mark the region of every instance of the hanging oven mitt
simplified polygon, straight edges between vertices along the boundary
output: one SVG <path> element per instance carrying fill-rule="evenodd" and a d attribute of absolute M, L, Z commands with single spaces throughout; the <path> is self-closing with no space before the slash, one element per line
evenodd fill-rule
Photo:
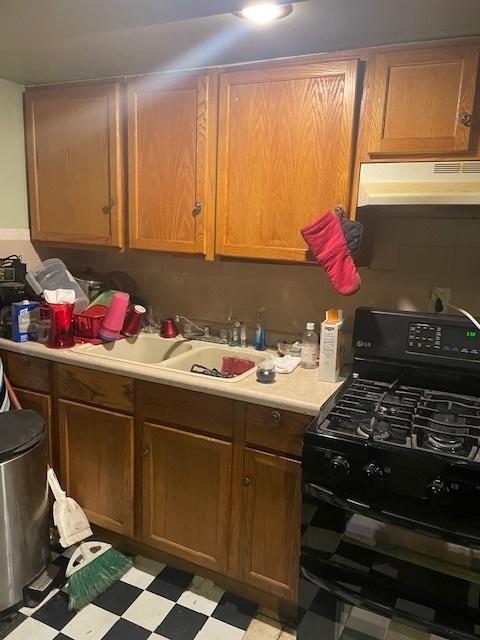
<path fill-rule="evenodd" d="M 347 215 L 345 209 L 339 205 L 335 207 L 335 211 L 338 215 L 340 220 L 347 245 L 352 256 L 356 261 L 361 244 L 363 233 L 363 226 L 358 220 L 350 220 Z"/>
<path fill-rule="evenodd" d="M 337 292 L 343 295 L 350 295 L 358 291 L 361 285 L 361 280 L 346 242 L 339 216 L 328 210 L 319 220 L 301 229 L 301 233 L 315 258 L 323 267 Z"/>

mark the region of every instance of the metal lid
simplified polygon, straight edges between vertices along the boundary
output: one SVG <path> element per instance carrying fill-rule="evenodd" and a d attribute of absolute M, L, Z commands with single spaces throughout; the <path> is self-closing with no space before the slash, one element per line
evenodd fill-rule
<path fill-rule="evenodd" d="M 43 439 L 45 430 L 45 423 L 43 418 L 36 412 L 29 410 L 19 410 L 0 413 L 0 463 L 8 460 L 32 448 Z"/>

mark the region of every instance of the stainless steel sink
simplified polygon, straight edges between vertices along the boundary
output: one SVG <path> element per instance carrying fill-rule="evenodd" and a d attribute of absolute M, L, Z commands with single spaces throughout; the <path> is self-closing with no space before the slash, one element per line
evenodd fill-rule
<path fill-rule="evenodd" d="M 137 336 L 98 345 L 84 344 L 76 347 L 71 351 L 78 353 L 109 360 L 129 362 L 141 364 L 159 364 L 165 360 L 191 351 L 193 347 L 193 343 L 178 339 L 171 339 L 161 338 L 160 336 L 141 333 Z"/>
<path fill-rule="evenodd" d="M 224 357 L 234 357 L 245 358 L 253 361 L 256 365 L 271 357 L 265 353 L 257 352 L 252 349 L 239 349 L 230 347 L 212 346 L 207 347 L 203 346 L 197 346 L 191 351 L 172 358 L 162 364 L 162 369 L 172 370 L 199 378 L 206 377 L 201 374 L 191 372 L 191 367 L 196 364 L 203 366 L 209 369 L 215 368 L 221 371 Z M 206 379 L 230 383 L 238 382 L 253 374 L 255 370 L 255 367 L 242 374 L 231 378 L 208 378 Z"/>

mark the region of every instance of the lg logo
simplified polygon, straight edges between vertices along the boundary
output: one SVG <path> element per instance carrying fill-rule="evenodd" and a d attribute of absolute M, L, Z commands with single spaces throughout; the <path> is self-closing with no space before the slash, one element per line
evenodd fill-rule
<path fill-rule="evenodd" d="M 360 348 L 371 348 L 372 345 L 371 342 L 361 340 L 357 340 L 356 342 L 356 346 Z"/>

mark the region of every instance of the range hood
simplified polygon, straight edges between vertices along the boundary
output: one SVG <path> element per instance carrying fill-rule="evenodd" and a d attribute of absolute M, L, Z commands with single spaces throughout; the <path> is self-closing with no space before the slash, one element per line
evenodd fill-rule
<path fill-rule="evenodd" d="M 413 162 L 365 163 L 361 165 L 358 207 L 371 205 L 375 206 L 390 205 L 480 205 L 480 161 L 469 161 L 427 162 Z"/>

